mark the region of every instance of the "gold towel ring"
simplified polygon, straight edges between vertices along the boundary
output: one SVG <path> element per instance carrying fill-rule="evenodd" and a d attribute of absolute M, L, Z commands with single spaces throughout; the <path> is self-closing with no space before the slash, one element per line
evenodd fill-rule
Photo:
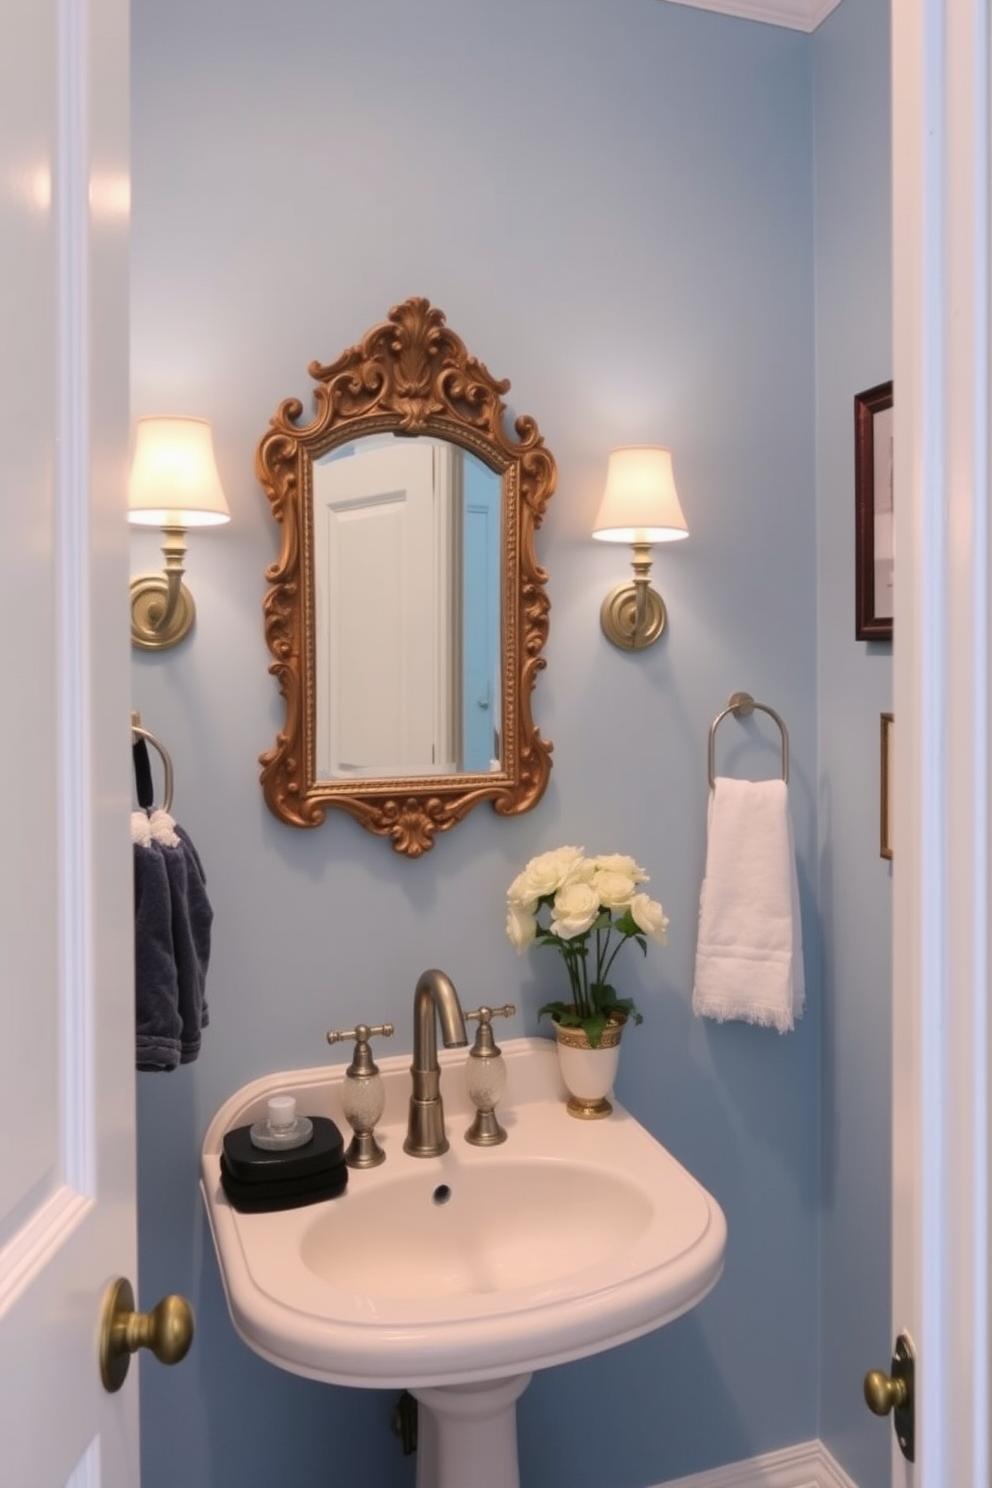
<path fill-rule="evenodd" d="M 789 737 L 787 728 L 781 716 L 771 707 L 758 702 L 747 692 L 740 691 L 732 694 L 727 705 L 716 717 L 710 727 L 708 741 L 708 776 L 710 788 L 714 788 L 716 775 L 715 760 L 715 736 L 719 724 L 730 714 L 739 719 L 751 716 L 755 710 L 762 711 L 771 717 L 778 726 L 781 736 L 781 777 L 786 784 L 789 779 Z"/>

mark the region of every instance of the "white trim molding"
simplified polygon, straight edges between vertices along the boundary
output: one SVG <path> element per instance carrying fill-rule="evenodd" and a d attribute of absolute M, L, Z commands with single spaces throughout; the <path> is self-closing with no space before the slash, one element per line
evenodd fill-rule
<path fill-rule="evenodd" d="M 892 1481 L 908 1488 L 980 1488 L 990 1482 L 990 1180 L 992 958 L 988 922 L 992 859 L 992 641 L 992 555 L 989 510 L 992 493 L 992 317 L 990 313 L 992 109 L 988 0 L 900 0 L 892 5 L 895 505 L 899 515 L 899 557 L 895 585 L 894 712 L 897 722 L 894 806 L 897 870 L 893 883 L 892 1155 L 893 1333 L 907 1331 L 916 1349 L 916 1468 L 894 1462 Z"/>
<path fill-rule="evenodd" d="M 768 1454 L 668 1482 L 657 1488 L 858 1488 L 853 1480 L 844 1473 L 822 1442 L 814 1440 Z"/>
<path fill-rule="evenodd" d="M 839 4 L 841 0 L 665 0 L 665 3 L 675 3 L 811 33 Z"/>

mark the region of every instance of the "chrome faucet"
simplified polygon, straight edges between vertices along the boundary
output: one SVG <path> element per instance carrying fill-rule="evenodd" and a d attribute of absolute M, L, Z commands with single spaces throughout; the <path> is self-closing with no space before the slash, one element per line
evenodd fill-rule
<path fill-rule="evenodd" d="M 456 989 L 445 973 L 435 968 L 422 973 L 415 989 L 413 1063 L 411 1067 L 412 1083 L 407 1136 L 403 1148 L 408 1154 L 418 1157 L 433 1157 L 445 1152 L 450 1147 L 445 1133 L 435 1026 L 435 1013 L 440 1022 L 445 1047 L 462 1047 L 468 1043 L 462 1010 Z"/>

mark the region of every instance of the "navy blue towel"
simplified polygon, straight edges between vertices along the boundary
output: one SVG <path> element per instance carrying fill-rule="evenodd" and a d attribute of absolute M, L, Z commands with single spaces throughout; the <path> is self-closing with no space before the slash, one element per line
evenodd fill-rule
<path fill-rule="evenodd" d="M 177 967 L 173 950 L 171 892 L 163 847 L 149 837 L 147 842 L 134 842 L 136 1042 L 136 1063 L 139 1070 L 172 1070 L 179 1065 L 181 1054 L 182 1023 L 179 1012 Z"/>
<path fill-rule="evenodd" d="M 154 811 L 149 818 L 142 812 L 133 813 L 135 880 L 136 1062 L 140 1070 L 170 1070 L 195 1060 L 200 1050 L 202 1031 L 210 1020 L 206 998 L 206 975 L 209 966 L 213 912 L 208 899 L 201 860 L 187 833 L 164 811 Z"/>
<path fill-rule="evenodd" d="M 175 830 L 179 840 L 177 847 L 164 849 L 171 890 L 173 941 L 178 980 L 179 1011 L 182 1022 L 181 1063 L 195 1060 L 200 1049 L 202 1029 L 209 1024 L 209 1013 L 206 997 L 206 979 L 210 955 L 213 912 L 206 893 L 205 877 L 199 856 L 186 831 L 177 825 Z"/>

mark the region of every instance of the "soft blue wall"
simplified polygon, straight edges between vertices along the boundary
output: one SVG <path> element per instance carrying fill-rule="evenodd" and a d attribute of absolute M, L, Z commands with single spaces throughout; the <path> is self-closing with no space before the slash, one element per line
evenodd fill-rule
<path fill-rule="evenodd" d="M 891 708 L 891 644 L 856 641 L 854 624 L 853 395 L 892 377 L 889 0 L 845 0 L 813 37 L 816 232 L 818 649 L 820 772 L 819 884 L 824 953 L 822 1210 L 821 1219 L 821 1436 L 861 1488 L 887 1488 L 891 1433 L 864 1409 L 860 1384 L 866 1369 L 885 1364 L 890 1356 L 890 1110 L 891 862 L 879 858 L 879 714 Z"/>
<path fill-rule="evenodd" d="M 134 656 L 134 703 L 175 757 L 177 814 L 202 850 L 216 913 L 210 1025 L 197 1065 L 139 1079 L 142 1294 L 187 1291 L 201 1317 L 196 1350 L 180 1370 L 143 1370 L 143 1488 L 226 1488 L 273 1481 L 304 1488 L 401 1488 L 412 1476 L 387 1428 L 392 1396 L 319 1387 L 266 1366 L 236 1339 L 227 1319 L 196 1189 L 198 1147 L 207 1119 L 232 1089 L 266 1070 L 320 1063 L 326 1027 L 392 1018 L 408 1048 L 413 983 L 426 965 L 446 967 L 469 1002 L 514 1000 L 521 1010 L 508 1033 L 537 1032 L 535 1010 L 556 967 L 512 952 L 503 934 L 505 886 L 532 853 L 568 841 L 638 856 L 671 917 L 670 947 L 625 970 L 647 1019 L 625 1047 L 618 1095 L 721 1200 L 730 1231 L 725 1277 L 700 1309 L 661 1332 L 610 1354 L 539 1375 L 519 1406 L 523 1481 L 530 1488 L 638 1488 L 817 1435 L 820 1018 L 817 817 L 821 806 L 816 724 L 816 555 L 811 38 L 649 0 L 505 0 L 499 8 L 460 0 L 323 1 L 134 0 L 133 415 L 183 410 L 212 418 L 232 526 L 191 537 L 188 568 L 198 607 L 197 631 L 179 652 Z M 311 834 L 284 827 L 264 808 L 256 765 L 283 717 L 262 637 L 260 605 L 278 534 L 253 475 L 253 448 L 282 397 L 309 396 L 308 361 L 332 358 L 408 294 L 427 294 L 495 375 L 511 377 L 513 409 L 534 414 L 559 465 L 559 488 L 539 539 L 553 606 L 547 670 L 535 694 L 537 721 L 556 747 L 550 791 L 533 814 L 508 822 L 482 808 L 413 864 L 339 814 Z M 707 727 L 733 689 L 744 687 L 782 712 L 792 732 L 792 790 L 807 945 L 809 1011 L 793 1035 L 696 1022 L 689 1011 L 697 899 L 704 854 Z M 670 441 L 691 538 L 655 559 L 671 630 L 650 654 L 622 656 L 600 635 L 601 596 L 628 571 L 627 554 L 589 539 L 612 445 Z M 728 721 L 721 732 L 722 764 L 742 773 L 776 769 L 775 736 Z M 156 540 L 135 538 L 135 568 L 158 564 Z"/>

